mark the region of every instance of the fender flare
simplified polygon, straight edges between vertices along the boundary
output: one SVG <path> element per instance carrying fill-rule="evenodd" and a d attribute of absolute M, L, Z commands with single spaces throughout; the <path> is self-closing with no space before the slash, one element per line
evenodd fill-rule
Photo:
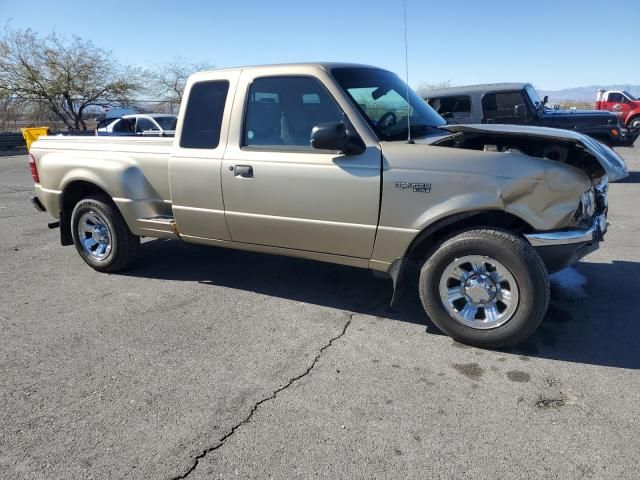
<path fill-rule="evenodd" d="M 393 283 L 393 295 L 391 301 L 391 306 L 395 305 L 402 293 L 403 284 L 406 277 L 406 270 L 408 265 L 413 264 L 417 266 L 416 258 L 412 255 L 424 244 L 428 247 L 424 253 L 428 253 L 437 245 L 437 241 L 430 245 L 423 242 L 440 232 L 445 231 L 445 236 L 455 233 L 456 229 L 450 229 L 446 228 L 470 219 L 474 217 L 478 217 L 478 221 L 466 227 L 478 226 L 493 227 L 500 227 L 495 221 L 483 220 L 488 215 L 498 215 L 498 218 L 507 219 L 519 223 L 527 229 L 533 229 L 526 222 L 517 216 L 503 210 L 488 210 L 484 209 L 457 213 L 441 219 L 427 226 L 416 235 L 407 249 L 404 256 L 396 258 L 391 264 L 387 272 L 391 278 Z M 460 230 L 466 228 L 461 225 Z"/>

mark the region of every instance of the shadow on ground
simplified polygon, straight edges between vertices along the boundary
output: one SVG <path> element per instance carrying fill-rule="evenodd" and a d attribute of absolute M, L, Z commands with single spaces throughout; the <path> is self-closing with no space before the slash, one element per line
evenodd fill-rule
<path fill-rule="evenodd" d="M 616 183 L 634 183 L 632 184 L 640 183 L 640 172 L 638 171 L 630 171 L 628 176 L 620 180 L 617 180 Z"/>
<path fill-rule="evenodd" d="M 300 259 L 186 244 L 177 241 L 155 240 L 143 243 L 137 264 L 124 275 L 178 281 L 186 281 L 246 291 L 365 314 L 371 314 L 384 318 L 425 325 L 427 334 L 441 334 L 423 313 L 417 293 L 416 276 L 412 274 L 400 300 L 392 309 L 389 305 L 393 287 L 389 279 L 377 277 L 367 270 Z M 640 277 L 640 262 L 615 262 L 611 264 L 583 263 L 576 268 L 589 280 L 579 296 L 552 287 L 552 299 L 547 316 L 537 331 L 523 344 L 503 351 L 515 354 L 573 362 L 634 369 L 640 368 L 640 329 L 638 325 L 640 314 L 633 306 L 633 300 L 637 294 L 636 283 L 628 280 Z"/>

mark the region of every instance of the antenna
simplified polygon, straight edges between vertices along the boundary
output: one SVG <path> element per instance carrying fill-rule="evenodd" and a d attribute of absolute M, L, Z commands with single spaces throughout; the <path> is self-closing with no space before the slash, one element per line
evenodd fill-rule
<path fill-rule="evenodd" d="M 411 137 L 411 122 L 410 124 L 411 107 L 409 101 L 409 77 L 408 54 L 407 29 L 407 0 L 403 0 L 404 20 L 404 42 L 405 50 L 406 90 L 407 114 L 407 143 L 411 144 L 414 143 Z"/>

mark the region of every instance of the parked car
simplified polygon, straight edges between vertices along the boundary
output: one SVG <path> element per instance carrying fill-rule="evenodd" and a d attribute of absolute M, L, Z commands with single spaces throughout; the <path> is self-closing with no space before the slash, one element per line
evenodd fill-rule
<path fill-rule="evenodd" d="M 598 246 L 606 231 L 608 181 L 627 176 L 625 163 L 615 151 L 578 132 L 518 125 L 450 125 L 393 73 L 368 66 L 324 63 L 237 68 L 197 73 L 188 79 L 175 139 L 110 137 L 76 138 L 41 137 L 31 148 L 30 166 L 35 186 L 34 204 L 59 219 L 62 245 L 74 244 L 83 261 L 100 272 L 114 272 L 126 268 L 134 259 L 142 236 L 177 239 L 188 242 L 313 259 L 385 272 L 393 280 L 395 301 L 408 263 L 417 263 L 420 269 L 419 292 L 424 309 L 433 322 L 459 342 L 492 347 L 516 343 L 530 335 L 541 322 L 549 301 L 548 272 L 557 271 Z"/>
<path fill-rule="evenodd" d="M 599 90 L 597 93 L 595 106 L 597 110 L 606 110 L 615 113 L 623 124 L 629 129 L 634 130 L 640 130 L 640 99 L 636 98 L 627 91 L 611 91 Z"/>
<path fill-rule="evenodd" d="M 118 118 L 107 118 L 98 123 L 95 132 L 97 136 L 133 136 L 138 135 L 161 136 L 173 136 L 175 132 L 177 117 L 173 115 L 161 114 L 134 114 L 125 116 Z"/>
<path fill-rule="evenodd" d="M 425 98 L 432 107 L 452 124 L 472 124 L 476 123 L 515 124 L 551 127 L 576 131 L 586 134 L 610 146 L 625 146 L 632 145 L 638 135 L 623 128 L 616 116 L 609 112 L 594 110 L 567 110 L 553 109 L 546 106 L 548 100 L 546 96 L 542 100 L 532 85 L 527 83 L 499 83 L 454 87 L 430 91 Z"/>

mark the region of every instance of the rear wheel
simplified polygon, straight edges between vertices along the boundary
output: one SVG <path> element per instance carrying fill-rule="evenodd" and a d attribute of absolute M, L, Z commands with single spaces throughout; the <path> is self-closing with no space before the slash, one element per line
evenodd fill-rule
<path fill-rule="evenodd" d="M 71 218 L 71 227 L 74 243 L 79 254 L 88 265 L 101 272 L 115 272 L 126 268 L 135 257 L 141 239 L 131 233 L 120 213 L 110 199 L 105 195 L 95 195 L 80 200 L 74 208 Z"/>
<path fill-rule="evenodd" d="M 539 255 L 525 240 L 509 232 L 491 229 L 474 229 L 458 234 L 444 241 L 435 253 L 426 261 L 421 270 L 419 286 L 423 306 L 430 319 L 443 331 L 460 342 L 481 347 L 498 347 L 515 344 L 525 339 L 538 327 L 546 312 L 550 296 L 547 272 Z"/>

